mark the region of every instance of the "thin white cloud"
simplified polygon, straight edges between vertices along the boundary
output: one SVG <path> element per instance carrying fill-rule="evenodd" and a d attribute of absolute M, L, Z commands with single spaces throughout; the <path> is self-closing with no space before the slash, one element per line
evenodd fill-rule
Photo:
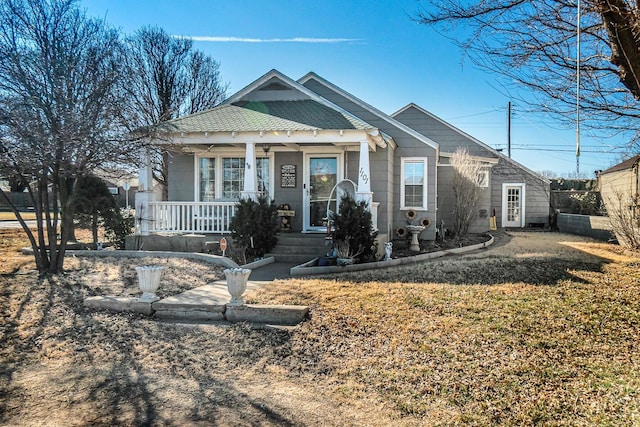
<path fill-rule="evenodd" d="M 172 37 L 190 39 L 194 41 L 207 42 L 229 42 L 252 43 L 346 43 L 363 41 L 362 39 L 340 38 L 313 38 L 305 37 L 283 38 L 272 38 L 268 39 L 241 37 L 217 36 L 183 36 L 175 35 Z"/>

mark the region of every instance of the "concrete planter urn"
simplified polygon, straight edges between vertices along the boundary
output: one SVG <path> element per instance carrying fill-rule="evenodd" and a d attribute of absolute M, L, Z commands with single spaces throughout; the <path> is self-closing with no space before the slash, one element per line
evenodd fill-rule
<path fill-rule="evenodd" d="M 242 268 L 235 268 L 231 269 L 225 269 L 224 272 L 226 277 L 228 293 L 229 291 L 231 298 L 229 304 L 234 305 L 240 305 L 244 304 L 242 296 L 246 290 L 247 284 L 251 270 Z"/>
<path fill-rule="evenodd" d="M 138 276 L 139 288 L 143 292 L 142 296 L 137 300 L 141 302 L 151 302 L 159 300 L 155 293 L 159 287 L 161 275 L 164 267 L 160 266 L 140 266 L 135 268 Z"/>

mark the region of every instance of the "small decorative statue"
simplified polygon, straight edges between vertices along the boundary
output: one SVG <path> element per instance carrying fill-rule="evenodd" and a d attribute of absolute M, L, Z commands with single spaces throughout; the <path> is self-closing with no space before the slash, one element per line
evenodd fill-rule
<path fill-rule="evenodd" d="M 384 261 L 387 261 L 391 259 L 392 250 L 392 246 L 393 246 L 392 242 L 387 242 L 384 244 L 385 250 L 385 254 Z"/>

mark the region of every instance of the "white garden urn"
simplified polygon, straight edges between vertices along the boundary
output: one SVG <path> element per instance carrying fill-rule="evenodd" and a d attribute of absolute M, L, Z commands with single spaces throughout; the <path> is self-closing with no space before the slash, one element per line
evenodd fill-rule
<path fill-rule="evenodd" d="M 142 292 L 142 296 L 137 300 L 140 302 L 153 302 L 159 300 L 155 293 L 159 287 L 161 275 L 164 267 L 160 266 L 140 266 L 135 268 L 138 276 L 139 287 Z"/>
<path fill-rule="evenodd" d="M 246 290 L 247 284 L 251 270 L 242 268 L 234 268 L 230 269 L 225 269 L 224 272 L 226 277 L 228 293 L 229 291 L 231 298 L 229 304 L 234 305 L 240 305 L 244 304 L 242 296 Z"/>

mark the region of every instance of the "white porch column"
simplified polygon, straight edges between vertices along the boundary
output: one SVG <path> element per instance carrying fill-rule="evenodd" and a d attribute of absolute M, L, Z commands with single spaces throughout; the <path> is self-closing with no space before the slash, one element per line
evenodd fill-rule
<path fill-rule="evenodd" d="M 371 191 L 370 167 L 369 152 L 369 146 L 368 141 L 361 141 L 360 144 L 359 169 L 358 188 L 356 195 L 356 201 L 366 201 L 370 210 L 372 206 L 372 198 L 373 194 Z"/>
<path fill-rule="evenodd" d="M 245 164 L 244 189 L 242 192 L 242 198 L 257 199 L 257 172 L 256 167 L 255 142 L 246 142 Z"/>
<path fill-rule="evenodd" d="M 153 174 L 150 154 L 148 148 L 143 148 L 140 153 L 141 165 L 139 171 L 139 182 L 138 189 L 135 195 L 136 225 L 136 234 L 145 235 L 149 235 L 149 231 L 152 219 L 151 207 L 148 203 L 155 201 L 156 196 L 153 190 Z"/>

